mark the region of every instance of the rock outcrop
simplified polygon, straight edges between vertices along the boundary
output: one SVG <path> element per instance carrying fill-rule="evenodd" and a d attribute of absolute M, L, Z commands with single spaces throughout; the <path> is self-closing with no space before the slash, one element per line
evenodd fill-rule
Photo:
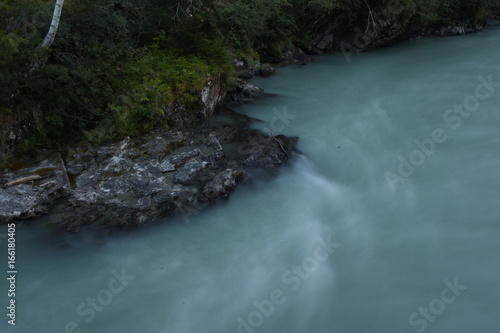
<path fill-rule="evenodd" d="M 384 46 L 390 46 L 405 40 L 427 36 L 453 36 L 476 32 L 482 29 L 486 23 L 486 20 L 465 19 L 449 24 L 435 22 L 431 27 L 421 20 L 417 13 L 405 13 L 403 7 L 389 7 L 382 9 L 374 7 L 372 11 L 366 15 L 367 19 L 351 28 L 352 24 L 349 17 L 325 11 L 311 11 L 303 20 L 301 30 L 297 33 L 298 46 L 308 54 L 319 54 L 340 51 L 346 53 L 360 52 Z"/>
<path fill-rule="evenodd" d="M 161 217 L 176 213 L 189 217 L 191 211 L 214 202 L 219 198 L 225 198 L 242 182 L 251 179 L 246 170 L 253 168 L 273 172 L 292 157 L 296 139 L 269 135 L 250 128 L 250 119 L 225 108 L 214 116 L 212 121 L 195 131 L 161 131 L 135 139 L 127 138 L 123 141 L 97 147 L 87 143 L 59 152 L 41 151 L 34 157 L 26 161 L 32 167 L 22 166 L 15 170 L 5 170 L 0 176 L 0 186 L 33 175 L 38 175 L 34 179 L 14 186 L 0 188 L 0 223 L 24 220 L 44 215 L 51 211 L 50 221 L 65 231 L 77 232 L 86 226 L 96 226 L 106 229 L 131 227 L 153 222 Z M 255 93 L 257 88 L 252 86 L 248 88 Z"/>

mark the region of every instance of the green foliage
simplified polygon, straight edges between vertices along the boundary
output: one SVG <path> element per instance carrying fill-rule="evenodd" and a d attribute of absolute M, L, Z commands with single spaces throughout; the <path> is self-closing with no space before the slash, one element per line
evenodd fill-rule
<path fill-rule="evenodd" d="M 346 31 L 366 22 L 369 4 L 376 12 L 388 1 L 364 0 L 91 0 L 67 1 L 64 6 L 62 18 L 54 44 L 48 50 L 38 47 L 49 28 L 54 2 L 38 0 L 5 0 L 0 3 L 0 120 L 7 121 L 16 117 L 30 120 L 33 134 L 22 146 L 27 149 L 36 142 L 75 139 L 85 136 L 95 141 L 107 140 L 128 134 L 138 134 L 158 126 L 170 126 L 169 111 L 178 100 L 195 102 L 205 82 L 212 76 L 218 74 L 230 78 L 232 74 L 231 55 L 242 57 L 250 64 L 257 63 L 260 55 L 278 55 L 292 48 L 295 34 L 300 28 L 301 19 L 313 10 L 347 17 Z M 482 18 L 487 7 L 491 5 L 500 5 L 500 0 L 399 0 L 402 9 L 399 15 L 402 20 L 418 18 L 422 24 L 447 23 L 470 17 Z"/>
<path fill-rule="evenodd" d="M 347 11 L 352 10 L 359 11 L 359 8 L 364 4 L 364 0 L 311 0 L 308 4 L 309 7 L 313 9 L 317 9 L 333 11 Z"/>
<path fill-rule="evenodd" d="M 48 51 L 38 47 L 50 22 L 51 13 L 42 4 L 32 1 L 21 1 L 17 7 L 9 7 L 10 14 L 2 11 L 2 24 L 6 29 L 0 32 L 0 112 L 5 113 L 13 107 L 16 113 L 30 115 L 34 130 L 28 142 L 78 138 L 83 134 L 96 135 L 93 139 L 97 141 L 109 139 L 128 134 L 137 134 L 169 122 L 163 117 L 166 107 L 181 96 L 198 93 L 208 75 L 217 72 L 231 72 L 229 55 L 222 44 L 203 35 L 191 33 L 184 40 L 185 46 L 172 42 L 175 31 L 169 31 L 170 37 L 161 36 L 155 39 L 151 29 L 160 22 L 148 22 L 144 17 L 144 4 L 139 1 L 101 1 L 67 2 L 63 10 L 63 16 L 55 42 Z M 44 26 L 29 32 L 25 31 L 26 22 L 33 22 L 33 17 L 41 18 L 44 12 Z M 36 69 L 32 69 L 34 58 L 43 64 Z M 143 26 L 138 29 L 137 22 L 142 22 Z M 143 38 L 142 31 L 147 31 Z M 1 6 L 7 9 L 6 3 Z"/>
<path fill-rule="evenodd" d="M 142 50 L 143 54 L 135 64 L 135 74 L 131 74 L 129 78 L 127 93 L 118 95 L 107 107 L 112 113 L 105 121 L 109 126 L 100 127 L 97 132 L 87 131 L 87 135 L 98 132 L 105 133 L 109 137 L 136 134 L 150 130 L 159 125 L 168 126 L 168 120 L 165 115 L 169 107 L 181 96 L 192 96 L 196 98 L 206 82 L 206 78 L 210 75 L 212 68 L 205 60 L 193 57 L 189 58 L 179 56 L 168 52 L 164 52 L 156 47 L 152 47 Z"/>

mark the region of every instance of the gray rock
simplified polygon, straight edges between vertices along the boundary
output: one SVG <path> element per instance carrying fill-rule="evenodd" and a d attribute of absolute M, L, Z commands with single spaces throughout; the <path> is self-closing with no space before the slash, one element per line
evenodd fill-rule
<path fill-rule="evenodd" d="M 174 164 L 172 164 L 172 162 L 167 159 L 160 164 L 158 166 L 159 171 L 163 173 L 167 172 L 171 172 L 176 170 L 176 168 Z"/>
<path fill-rule="evenodd" d="M 27 183 L 0 189 L 0 223 L 29 219 L 46 214 L 52 208 L 51 223 L 68 232 L 78 232 L 87 227 L 109 229 L 140 226 L 176 212 L 199 212 L 199 208 L 219 197 L 225 197 L 236 188 L 236 184 L 247 177 L 241 170 L 242 166 L 269 168 L 286 162 L 289 153 L 281 151 L 288 148 L 283 138 L 269 136 L 249 128 L 250 118 L 227 111 L 223 117 L 229 125 L 221 124 L 187 133 L 165 131 L 139 138 L 134 142 L 129 138 L 122 141 L 93 148 L 89 143 L 66 152 L 66 166 L 58 154 L 50 155 L 40 162 L 34 161 L 32 167 L 0 174 L 0 185 L 34 174 L 43 175 L 41 179 Z M 239 153 L 226 156 L 224 145 L 246 148 Z M 247 84 L 247 93 L 262 93 L 261 89 Z M 68 187 L 67 167 L 71 177 L 72 188 Z M 279 139 L 283 148 L 276 144 Z"/>
<path fill-rule="evenodd" d="M 332 49 L 334 38 L 333 34 L 327 34 L 322 38 L 320 42 L 316 44 L 316 47 L 321 50 L 328 50 Z"/>
<path fill-rule="evenodd" d="M 95 169 L 93 170 L 89 170 L 76 177 L 75 181 L 76 183 L 76 188 L 81 190 L 86 188 L 89 187 L 93 187 L 97 185 L 99 180 L 99 175 Z"/>
<path fill-rule="evenodd" d="M 67 172 L 73 175 L 77 175 L 81 173 L 85 170 L 97 164 L 93 154 L 89 151 L 80 151 L 71 154 L 67 156 L 66 162 L 66 166 Z"/>
<path fill-rule="evenodd" d="M 255 70 L 247 68 L 243 69 L 242 69 L 237 72 L 239 77 L 246 80 L 252 79 L 254 76 Z"/>
<path fill-rule="evenodd" d="M 296 48 L 285 53 L 284 60 L 285 63 L 290 63 L 294 64 L 305 65 L 311 62 L 311 58 L 303 52 L 300 48 Z"/>
<path fill-rule="evenodd" d="M 240 69 L 245 68 L 246 66 L 244 61 L 236 58 L 234 59 L 233 59 L 232 63 L 235 68 Z"/>
<path fill-rule="evenodd" d="M 269 64 L 263 64 L 261 67 L 260 72 L 263 77 L 268 77 L 274 74 L 275 73 L 275 69 Z"/>
<path fill-rule="evenodd" d="M 54 200 L 60 198 L 65 194 L 64 189 L 52 183 L 42 187 L 23 184 L 4 189 L 0 188 L 0 224 L 27 219 L 46 214 L 53 203 Z"/>
<path fill-rule="evenodd" d="M 209 134 L 209 139 L 205 140 L 210 147 L 214 150 L 214 156 L 216 161 L 218 161 L 224 159 L 225 155 L 221 144 L 217 137 L 215 132 L 213 132 Z"/>
<path fill-rule="evenodd" d="M 211 165 L 205 161 L 200 161 L 194 158 L 193 158 L 180 168 L 174 175 L 174 179 L 176 182 L 184 185 L 197 183 L 202 175 L 202 171 L 208 168 Z"/>
<path fill-rule="evenodd" d="M 178 131 L 171 131 L 173 132 L 163 133 L 158 132 L 140 138 L 144 143 L 138 145 L 138 150 L 142 152 L 147 152 L 152 156 L 163 156 L 167 154 L 170 154 L 177 149 L 186 145 L 185 133 Z"/>
<path fill-rule="evenodd" d="M 264 90 L 252 84 L 248 83 L 247 83 L 242 87 L 243 96 L 253 98 L 259 98 L 264 96 Z"/>
<path fill-rule="evenodd" d="M 240 160 L 243 165 L 251 167 L 268 169 L 272 169 L 287 162 L 292 155 L 292 151 L 296 144 L 296 140 L 289 141 L 286 137 L 281 135 L 277 136 L 268 135 L 254 130 L 247 130 L 245 133 L 245 140 L 240 147 Z"/>
<path fill-rule="evenodd" d="M 228 196 L 229 192 L 233 191 L 236 187 L 237 183 L 244 179 L 244 174 L 241 170 L 226 169 L 217 175 L 213 180 L 206 184 L 202 192 L 206 199 L 210 201 L 219 197 L 224 197 Z"/>
<path fill-rule="evenodd" d="M 189 160 L 200 155 L 202 151 L 198 148 L 197 148 L 190 151 L 166 157 L 158 166 L 159 172 L 169 172 L 174 171 L 180 166 L 187 162 Z"/>

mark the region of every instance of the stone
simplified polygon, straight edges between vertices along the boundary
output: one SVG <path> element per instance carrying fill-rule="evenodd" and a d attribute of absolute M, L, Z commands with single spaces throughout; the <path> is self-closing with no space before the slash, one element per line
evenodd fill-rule
<path fill-rule="evenodd" d="M 244 177 L 244 173 L 239 170 L 227 169 L 217 175 L 213 180 L 206 184 L 202 192 L 206 199 L 210 201 L 219 197 L 225 197 L 232 191 L 236 188 L 236 184 L 241 181 Z"/>
<path fill-rule="evenodd" d="M 274 74 L 275 73 L 275 69 L 269 64 L 263 64 L 261 67 L 260 72 L 263 77 L 268 77 Z"/>
<path fill-rule="evenodd" d="M 322 38 L 320 42 L 316 44 L 316 47 L 321 50 L 328 50 L 332 49 L 334 38 L 333 34 L 327 34 Z"/>
<path fill-rule="evenodd" d="M 189 160 L 200 155 L 202 151 L 198 148 L 197 148 L 190 151 L 166 157 L 159 165 L 158 168 L 161 172 L 169 172 L 174 171 L 180 166 L 187 162 Z"/>
<path fill-rule="evenodd" d="M 264 96 L 264 90 L 252 84 L 248 83 L 246 83 L 242 88 L 243 96 L 246 97 L 255 98 L 259 98 Z"/>
<path fill-rule="evenodd" d="M 209 163 L 205 161 L 200 161 L 194 158 L 186 162 L 186 164 L 181 167 L 174 175 L 174 180 L 178 183 L 186 185 L 187 184 L 192 184 L 198 182 L 202 176 L 202 171 L 209 167 Z"/>
<path fill-rule="evenodd" d="M 290 63 L 294 64 L 305 65 L 311 62 L 311 58 L 307 55 L 299 48 L 295 48 L 294 50 L 291 50 L 285 53 L 285 55 L 284 59 L 285 63 Z"/>

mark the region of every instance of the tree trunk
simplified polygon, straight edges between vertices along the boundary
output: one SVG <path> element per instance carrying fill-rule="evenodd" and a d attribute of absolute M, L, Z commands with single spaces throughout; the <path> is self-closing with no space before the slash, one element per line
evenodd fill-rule
<path fill-rule="evenodd" d="M 51 46 L 55 38 L 58 28 L 62 10 L 63 5 L 65 0 L 56 0 L 56 4 L 55 6 L 51 24 L 49 31 L 46 36 L 42 44 L 42 48 L 47 48 Z"/>

